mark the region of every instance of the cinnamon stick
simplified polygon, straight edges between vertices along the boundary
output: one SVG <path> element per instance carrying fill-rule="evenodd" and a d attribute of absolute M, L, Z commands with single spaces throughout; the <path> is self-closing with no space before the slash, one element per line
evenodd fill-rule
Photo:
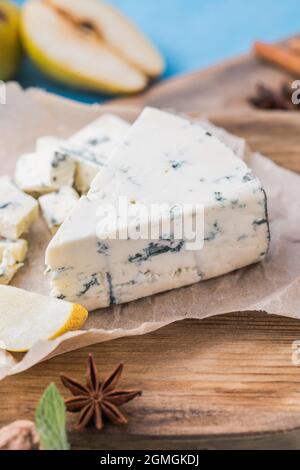
<path fill-rule="evenodd" d="M 281 46 L 269 44 L 261 42 L 257 42 L 254 47 L 254 49 L 258 57 L 259 57 L 278 66 L 300 78 L 300 56 L 297 54 Z"/>
<path fill-rule="evenodd" d="M 298 38 L 293 38 L 288 41 L 288 46 L 290 49 L 296 53 L 300 54 L 300 38 L 296 37 Z"/>

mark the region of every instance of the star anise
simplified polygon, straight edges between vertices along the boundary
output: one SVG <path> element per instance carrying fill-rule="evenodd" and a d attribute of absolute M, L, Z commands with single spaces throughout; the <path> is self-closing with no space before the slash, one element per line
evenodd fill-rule
<path fill-rule="evenodd" d="M 263 84 L 258 84 L 257 87 L 256 95 L 249 98 L 250 104 L 257 108 L 269 110 L 294 110 L 298 111 L 300 110 L 299 106 L 293 103 L 292 98 L 293 91 L 291 87 L 288 83 L 283 83 L 279 90 L 274 90 Z"/>
<path fill-rule="evenodd" d="M 75 380 L 61 374 L 61 380 L 64 386 L 72 393 L 73 397 L 65 400 L 67 411 L 80 414 L 76 428 L 80 430 L 90 425 L 94 424 L 97 430 L 101 430 L 104 426 L 104 418 L 115 424 L 126 424 L 128 421 L 118 407 L 130 401 L 143 393 L 139 390 L 124 390 L 116 388 L 121 376 L 123 369 L 123 364 L 120 364 L 102 383 L 99 379 L 96 364 L 93 355 L 89 353 L 86 380 L 86 385 L 81 384 Z"/>

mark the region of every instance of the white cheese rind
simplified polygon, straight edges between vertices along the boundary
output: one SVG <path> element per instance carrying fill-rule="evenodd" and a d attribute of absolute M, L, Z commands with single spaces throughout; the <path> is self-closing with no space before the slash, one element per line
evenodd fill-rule
<path fill-rule="evenodd" d="M 91 310 L 125 302 L 221 275 L 262 260 L 268 251 L 270 237 L 267 213 L 266 195 L 259 180 L 254 177 L 246 164 L 237 158 L 231 150 L 202 128 L 184 119 L 156 110 L 147 108 L 133 126 L 113 155 L 111 159 L 94 181 L 88 196 L 81 199 L 48 247 L 45 260 L 51 271 L 53 294 L 74 301 L 78 301 Z M 188 203 L 205 205 L 205 240 L 203 249 L 195 252 L 186 250 L 184 240 L 106 240 L 107 232 L 96 237 L 97 209 L 102 203 L 117 206 L 119 196 L 126 197 L 131 201 L 143 203 L 148 207 L 154 203 L 164 203 L 171 205 Z"/>
<path fill-rule="evenodd" d="M 45 195 L 39 198 L 39 202 L 42 212 L 44 218 L 51 232 L 55 234 L 58 229 L 65 220 L 69 214 L 76 204 L 79 199 L 78 193 L 72 188 L 67 186 L 62 188 L 57 192 Z"/>
<path fill-rule="evenodd" d="M 12 183 L 8 177 L 2 177 L 0 180 L 0 236 L 13 240 L 19 239 L 21 235 L 29 230 L 30 226 L 38 219 L 39 213 L 39 209 L 37 201 L 30 196 L 22 192 Z"/>
<path fill-rule="evenodd" d="M 4 262 L 0 264 L 0 285 L 8 285 L 19 270 L 21 268 L 24 266 L 23 263 L 19 263 L 12 265 L 8 264 Z"/>

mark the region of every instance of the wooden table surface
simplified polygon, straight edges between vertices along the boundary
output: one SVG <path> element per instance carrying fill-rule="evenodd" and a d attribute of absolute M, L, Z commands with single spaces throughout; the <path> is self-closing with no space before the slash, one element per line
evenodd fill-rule
<path fill-rule="evenodd" d="M 231 314 L 202 321 L 189 320 L 173 324 L 147 336 L 121 339 L 72 352 L 38 365 L 26 373 L 7 379 L 0 383 L 0 426 L 21 418 L 32 419 L 37 402 L 43 391 L 51 381 L 56 383 L 64 395 L 69 395 L 60 385 L 59 373 L 63 372 L 78 379 L 84 378 L 87 353 L 93 351 L 101 374 L 106 375 L 120 360 L 126 363 L 122 384 L 127 387 L 141 388 L 144 392 L 142 397 L 123 407 L 130 419 L 129 424 L 123 427 L 108 425 L 102 433 L 90 430 L 79 433 L 72 430 L 73 416 L 69 417 L 70 440 L 74 449 L 161 449 L 267 447 L 300 448 L 300 369 L 292 364 L 292 343 L 300 338 L 300 321 L 253 313 L 248 314 Z M 285 76 L 274 69 L 258 63 L 252 57 L 245 57 L 218 67 L 161 85 L 144 96 L 133 100 L 134 104 L 149 104 L 187 111 L 202 111 L 210 113 L 216 123 L 239 135 L 247 137 L 254 150 L 259 150 L 285 167 L 300 172 L 300 114 L 279 112 L 272 113 L 250 112 L 245 98 L 258 80 L 273 84 L 281 81 Z M 223 114 L 229 108 L 231 112 Z"/>
<path fill-rule="evenodd" d="M 260 433 L 265 433 L 264 440 L 271 430 L 293 430 L 300 424 L 300 369 L 292 365 L 292 341 L 300 339 L 300 321 L 260 314 L 231 314 L 203 321 L 188 320 L 171 325 L 145 337 L 127 338 L 91 347 L 61 356 L 39 365 L 21 375 L 7 379 L 0 385 L 1 425 L 18 418 L 32 418 L 37 401 L 50 381 L 54 381 L 66 397 L 66 391 L 60 386 L 59 373 L 63 371 L 78 379 L 84 379 L 86 358 L 89 351 L 93 351 L 101 374 L 106 375 L 121 359 L 126 365 L 122 383 L 127 387 L 138 387 L 143 389 L 143 395 L 123 408 L 131 421 L 124 427 L 108 426 L 101 434 L 91 430 L 80 433 L 72 431 L 73 416 L 69 420 L 70 438 L 73 449 L 128 449 L 159 448 L 173 449 L 237 447 L 246 439 L 243 445 L 249 445 Z M 254 436 L 248 434 L 250 420 Z M 284 433 L 279 436 L 281 445 L 286 437 Z"/>

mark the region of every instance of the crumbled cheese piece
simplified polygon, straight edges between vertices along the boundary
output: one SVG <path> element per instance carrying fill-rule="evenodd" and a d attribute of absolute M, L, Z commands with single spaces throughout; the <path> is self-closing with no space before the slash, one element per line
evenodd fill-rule
<path fill-rule="evenodd" d="M 115 147 L 128 130 L 130 126 L 127 122 L 116 116 L 109 114 L 105 114 L 81 130 L 69 139 L 64 140 L 53 137 L 42 137 L 37 140 L 35 153 L 23 155 L 18 159 L 16 171 L 15 180 L 20 189 L 32 195 L 38 196 L 59 190 L 64 186 L 72 187 L 73 183 L 78 191 L 85 194 L 89 189 L 91 182 L 106 163 Z"/>
<path fill-rule="evenodd" d="M 122 119 L 111 114 L 104 114 L 95 121 L 85 127 L 60 146 L 61 150 L 75 159 L 77 163 L 75 179 L 75 188 L 82 194 L 87 193 L 93 180 L 103 166 L 105 166 L 114 149 L 129 129 L 130 125 Z"/>
<path fill-rule="evenodd" d="M 69 214 L 76 204 L 79 199 L 78 193 L 72 188 L 66 186 L 62 188 L 57 192 L 45 195 L 40 197 L 39 200 L 43 215 L 52 234 L 55 234 L 59 227 L 65 220 Z"/>
<path fill-rule="evenodd" d="M 28 247 L 27 241 L 21 239 L 16 241 L 6 240 L 0 240 L 0 285 L 6 284 L 5 285 L 9 284 L 12 279 L 20 268 L 24 266 L 23 262 L 26 258 Z"/>
<path fill-rule="evenodd" d="M 26 240 L 22 239 L 16 240 L 16 241 L 5 239 L 0 239 L 0 261 L 3 257 L 5 252 L 9 252 L 10 258 L 13 258 L 13 262 L 23 262 L 26 257 L 26 256 L 28 249 L 28 244 Z"/>
<path fill-rule="evenodd" d="M 46 148 L 35 153 L 23 155 L 18 159 L 15 178 L 16 183 L 21 190 L 29 194 L 38 195 L 49 193 L 58 190 L 64 186 L 72 186 L 74 181 L 75 167 L 75 163 L 72 158 L 63 151 L 59 149 L 54 142 Z"/>
<path fill-rule="evenodd" d="M 39 213 L 39 209 L 37 201 L 30 196 L 20 191 L 11 181 L 8 177 L 2 177 L 0 180 L 0 236 L 14 240 L 18 239 L 23 233 L 27 232 L 32 224 L 38 219 Z"/>

